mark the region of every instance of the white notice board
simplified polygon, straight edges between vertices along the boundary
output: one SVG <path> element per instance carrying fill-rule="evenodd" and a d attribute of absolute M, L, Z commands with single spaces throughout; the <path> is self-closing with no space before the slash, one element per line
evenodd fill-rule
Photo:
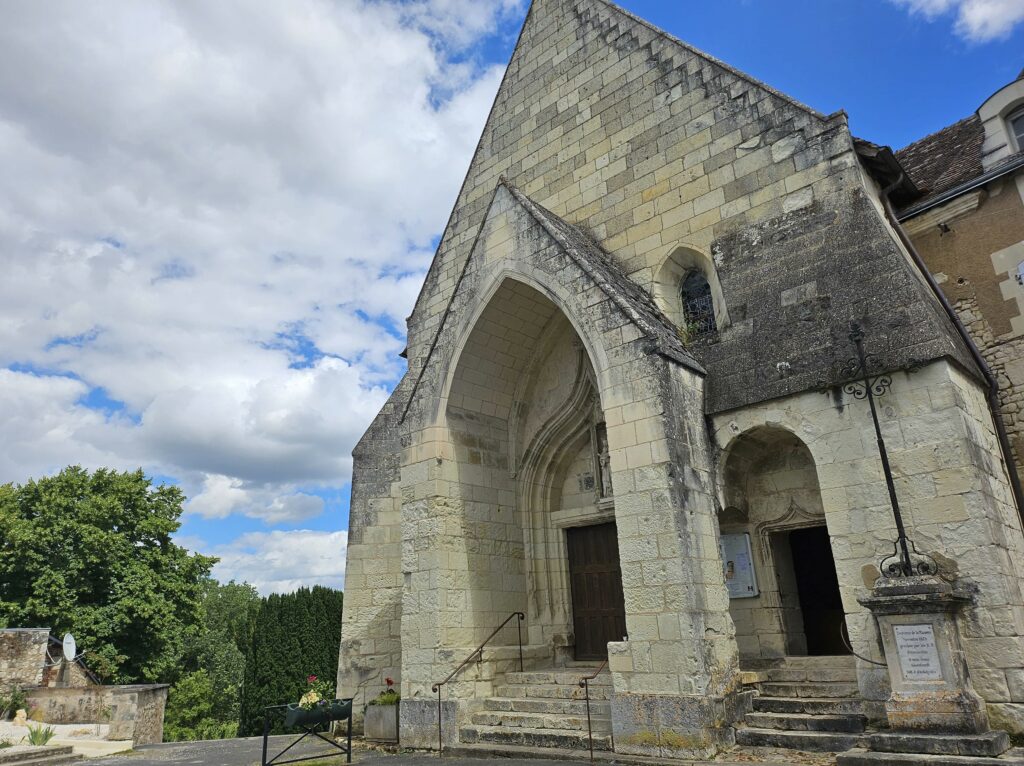
<path fill-rule="evenodd" d="M 750 536 L 747 532 L 738 534 L 721 534 L 720 539 L 720 551 L 722 559 L 726 584 L 730 598 L 746 598 L 757 597 L 759 593 L 752 558 Z"/>

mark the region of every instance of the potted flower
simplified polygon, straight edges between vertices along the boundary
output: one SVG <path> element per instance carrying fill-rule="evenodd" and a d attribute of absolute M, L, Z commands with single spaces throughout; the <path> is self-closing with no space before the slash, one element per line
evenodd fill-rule
<path fill-rule="evenodd" d="M 394 680 L 389 677 L 385 679 L 386 687 L 378 696 L 369 701 L 365 712 L 364 727 L 364 737 L 368 740 L 394 743 L 398 743 L 398 714 L 400 698 L 400 694 L 394 687 Z"/>
<path fill-rule="evenodd" d="M 351 700 L 333 699 L 334 689 L 327 681 L 320 681 L 314 674 L 307 677 L 307 689 L 297 704 L 289 704 L 285 716 L 286 727 L 300 726 L 309 727 L 337 720 L 343 720 L 351 715 Z"/>

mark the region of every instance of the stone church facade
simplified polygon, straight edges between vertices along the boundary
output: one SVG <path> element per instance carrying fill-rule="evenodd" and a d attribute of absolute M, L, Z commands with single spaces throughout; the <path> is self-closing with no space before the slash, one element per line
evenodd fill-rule
<path fill-rule="evenodd" d="M 874 374 L 892 382 L 877 404 L 896 493 L 915 546 L 972 596 L 962 634 L 965 663 L 995 725 L 1024 732 L 1024 537 L 1005 446 L 990 406 L 986 369 L 915 261 L 918 250 L 894 222 L 929 196 L 891 151 L 852 137 L 844 114 L 822 115 L 602 0 L 535 0 L 408 326 L 408 372 L 356 448 L 338 689 L 362 704 L 394 677 L 402 693 L 400 732 L 405 747 L 438 747 L 438 712 L 444 744 L 500 741 L 581 747 L 577 678 L 595 672 L 595 718 L 601 746 L 625 753 L 702 756 L 736 740 L 736 725 L 750 714 L 752 691 L 843 699 L 868 719 L 881 716 L 890 684 L 874 619 L 859 602 L 894 549 L 896 530 L 868 403 L 850 393 L 851 322 L 861 327 Z M 435 687 L 503 623 L 518 611 L 482 652 L 437 692 Z M 1019 182 L 1007 181 L 1004 203 L 1019 206 Z M 914 234 L 929 259 L 945 257 L 927 249 L 928 226 Z M 963 314 L 971 298 L 953 298 Z"/>

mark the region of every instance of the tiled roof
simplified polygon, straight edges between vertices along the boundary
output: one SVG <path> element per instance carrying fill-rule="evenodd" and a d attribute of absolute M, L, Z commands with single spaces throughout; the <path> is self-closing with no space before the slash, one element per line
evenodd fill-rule
<path fill-rule="evenodd" d="M 984 132 L 982 123 L 978 115 L 973 115 L 913 143 L 894 154 L 913 181 L 924 193 L 924 197 L 914 201 L 915 205 L 983 174 L 981 155 Z"/>

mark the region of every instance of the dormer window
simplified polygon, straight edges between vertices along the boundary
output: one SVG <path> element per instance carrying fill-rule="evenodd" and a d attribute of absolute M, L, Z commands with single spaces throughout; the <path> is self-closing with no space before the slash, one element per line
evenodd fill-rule
<path fill-rule="evenodd" d="M 691 270 L 682 281 L 680 289 L 687 334 L 691 339 L 701 337 L 713 333 L 717 330 L 711 287 L 704 274 L 696 270 Z"/>
<path fill-rule="evenodd" d="M 1017 151 L 1024 151 L 1024 107 L 1009 115 L 1008 120 L 1009 130 L 1015 141 Z"/>

